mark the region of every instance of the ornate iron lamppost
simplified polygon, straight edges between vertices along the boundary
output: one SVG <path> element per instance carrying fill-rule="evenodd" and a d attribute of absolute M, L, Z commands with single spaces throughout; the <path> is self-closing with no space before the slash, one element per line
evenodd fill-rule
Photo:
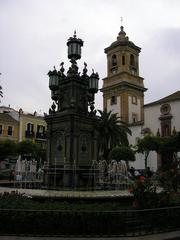
<path fill-rule="evenodd" d="M 61 67 L 59 71 L 55 70 L 55 66 L 53 71 L 49 71 L 48 76 L 49 74 L 49 87 L 51 91 L 51 97 L 55 102 L 58 106 L 58 111 L 63 111 L 65 108 L 63 101 L 64 100 L 63 93 L 64 91 L 61 92 L 62 88 L 72 77 L 76 77 L 76 83 L 77 81 L 81 85 L 81 89 L 85 96 L 80 96 L 85 98 L 87 98 L 83 100 L 89 104 L 83 107 L 86 108 L 88 107 L 86 106 L 90 106 L 91 112 L 91 114 L 94 109 L 94 96 L 98 91 L 98 86 L 99 78 L 98 73 L 94 73 L 94 69 L 93 72 L 89 77 L 87 74 L 87 65 L 85 62 L 84 65 L 83 73 L 80 77 L 80 73 L 78 73 L 78 68 L 76 60 L 80 59 L 81 57 L 81 48 L 83 45 L 83 41 L 80 39 L 76 37 L 76 33 L 74 33 L 74 36 L 69 38 L 67 43 L 68 49 L 68 58 L 70 59 L 71 65 L 67 73 L 66 77 L 64 73 L 65 70 L 63 66 L 64 65 L 63 61 L 60 65 Z M 79 103 L 81 102 L 76 101 L 76 108 Z M 73 87 L 73 91 L 76 87 L 76 92 L 77 90 L 78 86 Z M 67 101 L 66 104 L 66 108 L 68 108 L 68 106 Z M 70 99 L 73 101 L 79 99 Z M 52 111 L 54 109 L 54 105 L 53 104 L 53 108 Z M 87 108 L 85 112 L 88 112 Z M 69 107 L 72 107 L 72 103 L 71 105 Z M 84 110 L 86 109 L 81 109 Z"/>
<path fill-rule="evenodd" d="M 76 32 L 74 32 L 74 36 L 69 38 L 67 42 L 68 50 L 68 58 L 70 59 L 71 65 L 65 75 L 64 63 L 62 62 L 58 71 L 54 68 L 54 70 L 48 72 L 49 78 L 49 87 L 51 91 L 51 97 L 54 102 L 49 110 L 49 114 L 45 117 L 48 127 L 48 166 L 46 170 L 46 176 L 45 181 L 48 186 L 53 187 L 55 182 L 57 186 L 62 187 L 61 186 L 70 188 L 75 187 L 86 187 L 88 180 L 88 173 L 92 163 L 92 160 L 97 159 L 97 151 L 96 147 L 97 145 L 95 125 L 97 122 L 96 111 L 94 105 L 95 94 L 98 92 L 98 84 L 99 78 L 98 73 L 92 73 L 89 77 L 87 74 L 87 64 L 85 64 L 81 75 L 78 71 L 78 66 L 76 61 L 81 58 L 81 48 L 83 45 L 83 41 L 76 37 Z"/>

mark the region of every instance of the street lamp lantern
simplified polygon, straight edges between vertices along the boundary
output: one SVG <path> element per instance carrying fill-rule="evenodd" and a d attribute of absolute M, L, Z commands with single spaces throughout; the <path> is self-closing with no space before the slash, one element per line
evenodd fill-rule
<path fill-rule="evenodd" d="M 77 112 L 81 111 L 81 113 L 88 114 L 92 117 L 95 117 L 96 113 L 94 110 L 94 103 L 95 95 L 98 91 L 99 76 L 97 72 L 95 73 L 92 69 L 92 73 L 89 77 L 87 74 L 87 65 L 88 64 L 84 63 L 84 67 L 82 75 L 78 71 L 78 66 L 76 60 L 81 58 L 81 48 L 83 45 L 83 41 L 76 37 L 76 33 L 75 31 L 73 37 L 70 37 L 67 42 L 68 50 L 68 58 L 70 59 L 71 65 L 68 70 L 66 75 L 64 72 L 65 71 L 64 66 L 64 62 L 61 62 L 60 66 L 61 66 L 58 72 L 55 67 L 53 71 L 48 71 L 49 79 L 49 87 L 51 91 L 51 97 L 54 102 L 58 105 L 57 111 L 62 112 L 69 109 L 69 111 L 73 109 L 77 111 Z M 87 111 L 90 105 L 90 112 Z"/>
<path fill-rule="evenodd" d="M 59 85 L 59 78 L 57 70 L 56 71 L 55 66 L 53 71 L 49 71 L 48 73 L 49 77 L 49 88 L 53 91 L 57 90 Z"/>
<path fill-rule="evenodd" d="M 53 90 L 55 91 L 51 90 L 51 99 L 55 101 L 55 103 L 58 99 L 58 90 Z"/>
<path fill-rule="evenodd" d="M 94 73 L 94 69 L 93 72 L 89 78 L 89 92 L 93 94 L 97 93 L 98 91 L 98 87 L 99 77 L 98 73 Z"/>
<path fill-rule="evenodd" d="M 83 45 L 83 41 L 80 39 L 76 37 L 76 31 L 74 31 L 74 36 L 69 38 L 67 43 L 68 49 L 68 58 L 71 59 L 77 60 L 81 58 L 81 48 Z"/>

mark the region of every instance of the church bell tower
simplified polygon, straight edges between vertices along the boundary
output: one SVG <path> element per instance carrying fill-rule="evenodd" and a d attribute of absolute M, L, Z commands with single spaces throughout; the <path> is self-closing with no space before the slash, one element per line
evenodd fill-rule
<path fill-rule="evenodd" d="M 109 47 L 105 48 L 105 52 L 107 56 L 107 77 L 103 79 L 103 86 L 101 90 L 103 93 L 103 105 L 104 109 L 111 110 L 117 113 L 121 120 L 129 124 L 139 124 L 143 122 L 144 118 L 143 106 L 144 104 L 144 93 L 147 89 L 144 87 L 143 78 L 139 74 L 139 55 L 141 48 L 137 46 L 131 41 L 130 41 L 124 30 L 124 26 L 120 26 L 120 31 L 115 42 L 112 43 Z"/>

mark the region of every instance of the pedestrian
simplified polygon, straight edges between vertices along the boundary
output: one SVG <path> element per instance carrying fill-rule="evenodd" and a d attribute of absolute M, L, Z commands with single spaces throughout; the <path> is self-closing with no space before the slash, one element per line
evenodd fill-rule
<path fill-rule="evenodd" d="M 146 172 L 146 176 L 149 178 L 151 178 L 152 174 L 152 170 L 151 172 L 150 167 L 147 167 Z"/>

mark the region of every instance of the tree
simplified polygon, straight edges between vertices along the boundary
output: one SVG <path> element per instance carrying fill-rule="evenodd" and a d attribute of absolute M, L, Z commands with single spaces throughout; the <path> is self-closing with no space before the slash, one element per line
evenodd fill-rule
<path fill-rule="evenodd" d="M 159 152 L 160 147 L 161 143 L 161 138 L 156 136 L 147 135 L 143 138 L 138 140 L 137 147 L 137 152 L 140 153 L 144 153 L 145 155 L 145 169 L 147 169 L 147 159 L 149 155 L 150 151 L 154 151 Z"/>
<path fill-rule="evenodd" d="M 5 140 L 1 140 L 0 143 L 0 161 L 1 161 L 9 157 L 16 156 L 17 156 L 18 152 L 17 154 L 17 143 L 14 141 L 7 139 Z"/>
<path fill-rule="evenodd" d="M 19 142 L 18 147 L 18 151 L 20 155 L 21 153 L 22 158 L 34 158 L 38 160 L 41 158 L 42 161 L 45 161 L 46 157 L 46 150 L 42 148 L 39 144 L 34 142 L 30 140 L 25 140 L 21 142 Z"/>
<path fill-rule="evenodd" d="M 96 128 L 98 132 L 98 146 L 99 154 L 101 154 L 104 159 L 108 160 L 108 157 L 111 150 L 116 146 L 120 145 L 120 144 L 128 146 L 128 141 L 127 134 L 131 135 L 131 131 L 130 130 L 124 122 L 120 120 L 120 119 L 117 115 L 117 113 L 113 113 L 112 111 L 107 111 L 107 109 L 103 110 L 105 111 L 97 110 L 100 114 L 98 123 L 96 127 Z"/>
<path fill-rule="evenodd" d="M 36 145 L 33 141 L 29 140 L 25 140 L 21 142 L 19 142 L 18 149 L 19 155 L 20 153 L 23 158 L 26 157 L 34 157 L 36 154 Z"/>
<path fill-rule="evenodd" d="M 162 165 L 160 169 L 158 171 L 158 175 L 159 181 L 163 188 L 168 191 L 177 191 L 180 185 L 180 173 L 178 167 L 179 163 L 179 159 L 177 157 L 177 153 L 180 152 L 180 132 L 175 135 L 169 136 L 161 138 L 160 137 L 150 136 L 148 135 L 138 141 L 137 148 L 138 146 L 137 152 L 140 152 L 145 154 L 145 166 L 147 169 L 147 159 L 150 151 L 155 151 L 160 154 L 161 154 L 162 161 Z"/>
<path fill-rule="evenodd" d="M 160 147 L 159 148 L 159 152 L 163 155 L 165 155 L 169 157 L 169 161 L 172 161 L 175 154 L 176 155 L 180 150 L 180 132 L 174 135 L 162 138 Z M 167 160 L 167 157 L 166 158 Z"/>
<path fill-rule="evenodd" d="M 160 152 L 163 165 L 162 167 L 165 169 L 170 169 L 171 166 L 175 164 L 176 165 L 178 166 L 179 164 L 180 159 L 178 158 L 178 154 L 176 153 L 180 152 L 180 132 L 174 135 L 170 136 L 169 136 L 162 138 L 160 147 L 159 148 L 159 152 Z"/>
<path fill-rule="evenodd" d="M 42 148 L 42 146 L 40 144 L 36 143 L 35 146 L 35 150 L 34 157 L 38 160 L 42 159 L 41 160 L 42 162 L 46 161 L 46 156 L 47 158 L 46 153 L 46 149 Z"/>
<path fill-rule="evenodd" d="M 174 191 L 177 192 L 180 187 L 180 172 L 178 167 L 180 163 L 180 159 L 177 157 L 177 153 L 180 152 L 180 132 L 175 135 L 170 136 L 162 138 L 162 141 L 159 150 L 160 154 L 161 152 L 162 164 L 161 169 L 159 169 L 159 179 L 160 183 L 164 189 L 168 192 Z"/>
<path fill-rule="evenodd" d="M 135 161 L 135 154 L 133 150 L 128 146 L 120 146 L 113 148 L 111 152 L 110 153 L 110 157 L 111 159 L 115 159 L 116 161 L 125 160 L 127 163 L 128 165 L 128 161 Z"/>

